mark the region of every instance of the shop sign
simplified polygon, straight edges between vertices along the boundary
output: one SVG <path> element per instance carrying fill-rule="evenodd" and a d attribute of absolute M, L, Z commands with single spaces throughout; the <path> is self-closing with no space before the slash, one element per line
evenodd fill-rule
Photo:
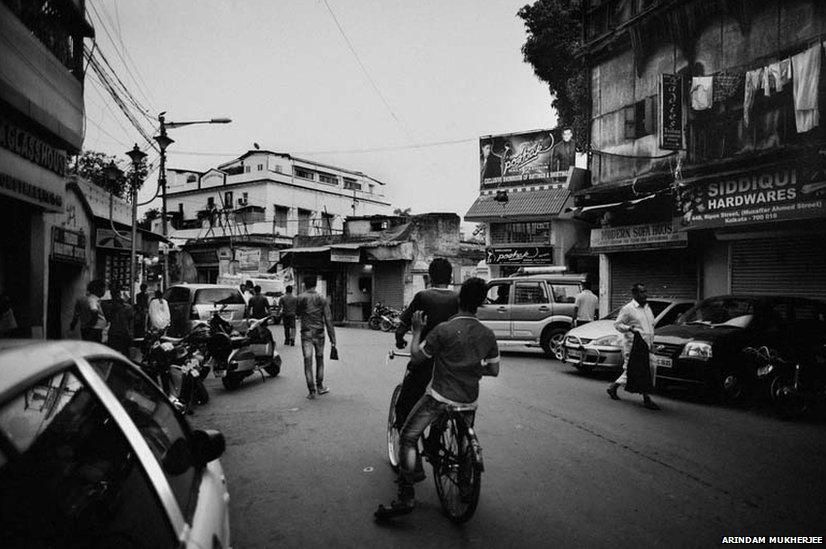
<path fill-rule="evenodd" d="M 106 229 L 98 228 L 95 232 L 96 235 L 95 244 L 97 248 L 104 248 L 129 251 L 131 248 L 131 234 L 125 231 L 120 231 L 121 237 L 111 229 Z M 143 246 L 142 237 L 138 232 L 136 250 L 141 250 Z"/>
<path fill-rule="evenodd" d="M 670 74 L 661 74 L 659 99 L 660 125 L 660 148 L 668 150 L 683 150 L 683 90 L 682 77 Z"/>
<path fill-rule="evenodd" d="M 596 251 L 608 251 L 614 249 L 622 249 L 632 247 L 638 249 L 649 247 L 671 247 L 687 245 L 687 233 L 676 223 L 672 221 L 666 222 L 592 229 L 590 235 L 590 247 Z"/>
<path fill-rule="evenodd" d="M 86 237 L 82 231 L 74 231 L 58 227 L 52 227 L 52 247 L 51 256 L 53 260 L 65 261 L 82 264 L 86 262 Z"/>
<path fill-rule="evenodd" d="M 0 146 L 60 176 L 65 176 L 66 172 L 67 158 L 66 151 L 53 147 L 29 131 L 18 126 L 4 117 L 0 117 Z"/>
<path fill-rule="evenodd" d="M 360 263 L 360 249 L 336 249 L 334 248 L 330 250 L 330 261 L 333 262 L 356 263 Z"/>
<path fill-rule="evenodd" d="M 0 193 L 8 195 L 37 205 L 50 210 L 59 211 L 63 205 L 63 196 L 31 183 L 26 182 L 5 173 L 0 172 Z"/>
<path fill-rule="evenodd" d="M 246 271 L 258 271 L 261 257 L 261 249 L 257 248 L 241 248 L 235 250 L 235 258 L 238 262 L 238 269 Z"/>
<path fill-rule="evenodd" d="M 682 225 L 689 229 L 716 228 L 761 223 L 826 217 L 826 175 L 817 170 L 800 170 L 790 167 L 780 167 L 752 172 L 747 172 L 739 176 L 712 181 L 707 184 L 698 184 L 687 188 L 680 193 L 678 199 Z"/>
<path fill-rule="evenodd" d="M 548 265 L 553 264 L 553 247 L 547 246 L 534 246 L 532 247 L 490 247 L 486 248 L 486 263 L 489 265 Z"/>

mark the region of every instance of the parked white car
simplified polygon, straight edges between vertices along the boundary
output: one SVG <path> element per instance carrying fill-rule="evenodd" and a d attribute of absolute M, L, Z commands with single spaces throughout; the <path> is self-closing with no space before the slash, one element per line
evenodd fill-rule
<path fill-rule="evenodd" d="M 571 329 L 565 336 L 563 347 L 564 355 L 563 362 L 575 367 L 584 373 L 596 370 L 612 370 L 621 371 L 623 366 L 621 334 L 613 327 L 620 309 L 619 307 L 603 318 Z M 684 313 L 694 306 L 695 301 L 661 298 L 649 298 L 648 303 L 655 317 L 654 328 L 672 324 Z"/>
<path fill-rule="evenodd" d="M 230 547 L 228 495 L 225 477 L 218 458 L 225 450 L 225 439 L 219 431 L 193 430 L 156 385 L 125 357 L 100 344 L 76 341 L 0 340 L 0 547 L 133 547 L 180 548 Z"/>

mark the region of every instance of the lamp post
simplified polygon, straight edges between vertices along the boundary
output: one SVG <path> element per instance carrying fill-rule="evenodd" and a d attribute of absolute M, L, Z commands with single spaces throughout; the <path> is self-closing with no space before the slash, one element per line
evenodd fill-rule
<path fill-rule="evenodd" d="M 136 258 L 137 228 L 137 202 L 138 172 L 141 161 L 148 155 L 139 149 L 136 142 L 133 149 L 126 153 L 132 161 L 133 168 L 130 197 L 132 205 L 131 226 L 130 274 L 130 304 L 134 304 L 135 298 Z"/>
<path fill-rule="evenodd" d="M 198 124 L 226 124 L 232 121 L 228 118 L 213 118 L 208 120 L 204 120 L 177 122 L 166 121 L 165 117 L 166 111 L 159 113 L 158 119 L 160 126 L 160 134 L 154 138 L 158 145 L 160 150 L 159 183 L 162 199 L 162 233 L 165 238 L 168 233 L 166 194 L 167 179 L 166 178 L 166 149 L 175 141 L 167 135 L 167 129 L 177 128 L 179 127 Z M 168 253 L 164 255 L 164 260 L 162 268 L 163 274 L 163 287 L 165 290 L 168 285 Z"/>

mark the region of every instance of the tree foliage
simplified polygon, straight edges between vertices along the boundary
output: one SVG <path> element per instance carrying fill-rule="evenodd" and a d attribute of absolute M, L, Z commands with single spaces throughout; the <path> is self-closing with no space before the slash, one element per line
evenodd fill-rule
<path fill-rule="evenodd" d="M 583 142 L 588 134 L 588 107 L 590 100 L 587 83 L 587 74 L 583 63 L 579 56 L 582 49 L 582 2 L 578 0 L 537 0 L 532 4 L 526 5 L 516 13 L 525 23 L 527 37 L 522 49 L 524 60 L 532 66 L 537 77 L 547 83 L 553 99 L 551 105 L 558 111 L 558 125 L 571 127 L 579 140 Z"/>
<path fill-rule="evenodd" d="M 395 216 L 404 217 L 408 217 L 411 215 L 412 209 L 411 207 L 409 207 L 402 209 L 403 208 L 398 208 L 394 209 L 393 213 Z"/>
<path fill-rule="evenodd" d="M 138 227 L 145 230 L 151 230 L 152 221 L 161 217 L 161 211 L 157 208 L 151 208 L 145 212 L 143 218 L 138 221 Z"/>
<path fill-rule="evenodd" d="M 109 179 L 106 168 L 112 162 L 119 163 L 117 158 L 101 152 L 87 150 L 76 156 L 70 170 L 81 177 L 121 198 L 128 198 L 130 188 L 130 182 L 136 181 L 139 190 L 148 174 L 148 168 L 145 158 L 139 165 L 136 173 L 131 162 L 127 160 L 128 168 L 126 172 L 122 172 L 114 179 Z"/>

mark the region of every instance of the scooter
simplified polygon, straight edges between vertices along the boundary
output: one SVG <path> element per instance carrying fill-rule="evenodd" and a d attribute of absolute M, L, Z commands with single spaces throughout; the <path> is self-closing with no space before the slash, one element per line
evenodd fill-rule
<path fill-rule="evenodd" d="M 265 379 L 264 372 L 275 378 L 280 373 L 282 361 L 271 333 L 266 327 L 273 321 L 269 316 L 255 320 L 249 320 L 247 334 L 243 336 L 233 329 L 231 324 L 219 316 L 220 310 L 215 310 L 209 324 L 210 334 L 207 344 L 208 353 L 212 362 L 214 375 L 220 379 L 227 390 L 237 389 L 245 378 L 257 372 Z"/>
<path fill-rule="evenodd" d="M 826 402 L 826 375 L 823 370 L 826 365 L 826 345 L 793 360 L 785 359 L 776 351 L 765 346 L 755 349 L 750 347 L 745 351 L 755 358 L 759 366 L 757 373 L 758 379 L 767 390 L 770 401 L 777 415 L 782 418 L 789 419 L 796 418 L 815 405 Z"/>

